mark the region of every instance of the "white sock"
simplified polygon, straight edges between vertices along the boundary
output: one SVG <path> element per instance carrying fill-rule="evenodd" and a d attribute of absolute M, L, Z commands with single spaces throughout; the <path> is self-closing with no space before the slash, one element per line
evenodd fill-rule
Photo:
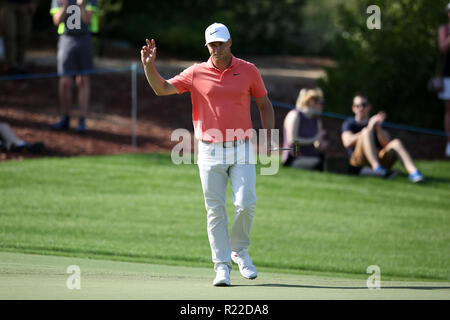
<path fill-rule="evenodd" d="M 449 157 L 450 157 L 450 142 L 447 142 L 446 149 L 446 156 Z"/>

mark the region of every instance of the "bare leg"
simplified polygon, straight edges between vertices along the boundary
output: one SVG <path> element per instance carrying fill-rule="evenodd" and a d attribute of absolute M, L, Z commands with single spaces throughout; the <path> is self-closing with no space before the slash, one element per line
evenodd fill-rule
<path fill-rule="evenodd" d="M 391 141 L 386 145 L 386 150 L 388 151 L 392 149 L 397 152 L 397 153 L 401 160 L 405 168 L 408 172 L 410 174 L 414 173 L 417 169 L 413 162 L 412 158 L 399 139 L 395 139 Z"/>
<path fill-rule="evenodd" d="M 446 100 L 445 103 L 445 109 L 446 107 L 445 116 L 444 124 L 445 126 L 445 130 L 447 134 L 450 134 L 450 100 Z M 447 136 L 447 142 L 450 143 L 450 136 Z"/>
<path fill-rule="evenodd" d="M 90 97 L 90 81 L 89 76 L 85 75 L 79 75 L 76 77 L 76 81 L 78 89 L 78 101 L 80 109 L 80 116 L 82 117 L 86 117 L 87 111 L 89 107 Z"/>
<path fill-rule="evenodd" d="M 71 77 L 61 77 L 59 81 L 59 90 L 60 106 L 62 115 L 66 115 L 69 116 L 70 114 L 71 107 L 72 101 L 72 81 Z"/>
<path fill-rule="evenodd" d="M 380 164 L 378 158 L 377 152 L 375 144 L 374 133 L 375 132 L 366 128 L 362 130 L 362 137 L 361 135 L 362 142 L 362 146 L 364 153 L 365 156 L 372 168 L 372 169 L 376 169 Z"/>
<path fill-rule="evenodd" d="M 0 123 L 0 138 L 3 142 L 4 143 L 7 150 L 8 150 L 13 146 L 17 146 L 24 142 L 24 141 L 18 138 L 14 133 L 8 123 Z"/>

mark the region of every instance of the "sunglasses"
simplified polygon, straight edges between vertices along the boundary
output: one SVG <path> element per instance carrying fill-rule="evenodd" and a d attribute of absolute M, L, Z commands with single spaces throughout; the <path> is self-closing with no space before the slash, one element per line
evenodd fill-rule
<path fill-rule="evenodd" d="M 364 108 L 368 106 L 369 105 L 368 102 L 364 102 L 362 103 L 353 105 L 356 107 L 363 107 Z"/>
<path fill-rule="evenodd" d="M 323 104 L 323 100 L 319 98 L 311 98 L 311 101 L 317 104 Z"/>

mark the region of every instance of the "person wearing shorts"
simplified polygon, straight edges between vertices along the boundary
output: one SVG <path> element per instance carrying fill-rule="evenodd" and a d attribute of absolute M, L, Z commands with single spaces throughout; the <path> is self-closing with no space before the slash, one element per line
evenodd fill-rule
<path fill-rule="evenodd" d="M 32 19 L 37 7 L 37 1 L 33 0 L 6 0 L 4 1 L 0 1 L 0 27 L 3 31 L 4 41 L 5 57 L 7 73 L 11 75 L 26 74 L 25 64 L 26 60 L 26 53 L 31 34 L 32 24 Z"/>
<path fill-rule="evenodd" d="M 70 126 L 70 120 L 72 101 L 72 83 L 74 76 L 78 90 L 79 118 L 77 131 L 81 133 L 86 132 L 86 117 L 90 101 L 90 80 L 88 75 L 83 73 L 94 68 L 93 60 L 94 52 L 91 36 L 91 32 L 97 32 L 98 26 L 95 13 L 98 11 L 96 0 L 52 0 L 52 3 L 50 12 L 53 18 L 53 22 L 58 28 L 59 38 L 57 52 L 57 70 L 60 75 L 59 82 L 59 97 L 61 112 L 61 120 L 51 125 L 54 130 L 67 130 Z"/>
<path fill-rule="evenodd" d="M 195 134 L 198 141 L 198 165 L 207 215 L 207 230 L 216 276 L 213 281 L 213 286 L 230 286 L 231 261 L 238 264 L 241 275 L 248 279 L 256 279 L 257 271 L 251 260 L 247 250 L 250 244 L 250 232 L 253 221 L 256 203 L 256 174 L 255 163 L 251 158 L 250 142 L 252 125 L 250 110 L 251 98 L 254 98 L 259 109 L 263 128 L 269 131 L 274 128 L 274 112 L 260 73 L 253 64 L 235 57 L 231 52 L 232 39 L 226 26 L 215 22 L 205 30 L 206 46 L 210 54 L 209 61 L 193 65 L 169 80 L 164 80 L 155 68 L 156 48 L 155 40 L 146 40 L 147 44 L 141 51 L 141 58 L 148 82 L 157 95 L 169 95 L 190 92 L 192 105 L 192 115 Z M 229 235 L 226 207 L 226 192 L 229 179 L 231 184 L 236 215 Z"/>
<path fill-rule="evenodd" d="M 409 175 L 409 179 L 414 183 L 422 181 L 425 178 L 415 166 L 411 157 L 399 139 L 390 139 L 388 132 L 382 128 L 382 124 L 386 118 L 386 114 L 382 111 L 369 118 L 371 107 L 366 96 L 357 92 L 353 99 L 353 103 L 352 110 L 355 116 L 346 120 L 342 125 L 342 129 L 341 140 L 349 155 L 349 163 L 352 169 L 353 173 L 359 173 L 361 169 L 366 166 L 370 167 L 380 176 L 387 178 L 393 177 L 393 172 L 390 170 L 399 157 Z"/>
<path fill-rule="evenodd" d="M 445 105 L 445 111 L 444 124 L 445 130 L 447 134 L 447 142 L 445 152 L 446 157 L 450 157 L 450 25 L 448 22 L 447 24 L 440 26 L 438 32 L 438 42 L 439 48 L 441 52 L 444 56 L 444 67 L 442 77 L 443 75 L 443 89 L 438 95 L 439 99 L 443 100 Z M 446 7 L 447 15 L 450 21 L 450 2 Z"/>

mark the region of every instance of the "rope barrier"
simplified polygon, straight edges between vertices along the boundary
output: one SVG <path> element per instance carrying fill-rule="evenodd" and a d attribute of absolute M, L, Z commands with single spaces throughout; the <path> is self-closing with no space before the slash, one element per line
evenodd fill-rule
<path fill-rule="evenodd" d="M 446 137 L 450 135 L 445 132 L 439 130 L 423 128 L 419 127 L 399 124 L 387 122 L 385 122 L 381 125 L 384 127 L 402 130 L 433 135 L 442 136 Z M 322 111 L 321 115 L 324 116 L 341 120 L 345 120 L 351 117 L 350 116 L 326 111 Z M 277 107 L 288 109 L 295 109 L 294 105 L 276 101 L 272 101 L 272 104 Z"/>
<path fill-rule="evenodd" d="M 77 72 L 55 73 L 47 73 L 29 74 L 6 76 L 0 76 L 0 81 L 15 80 L 41 79 L 48 78 L 55 78 L 65 76 L 88 75 L 123 72 L 126 71 L 131 71 L 136 77 L 136 73 L 142 73 L 142 71 L 137 69 L 135 64 L 128 67 L 118 68 L 100 69 L 82 70 Z M 418 127 L 387 122 L 383 122 L 383 126 L 385 127 L 402 130 L 445 137 L 450 136 L 448 133 L 438 130 Z M 350 116 L 326 111 L 322 111 L 321 115 L 335 119 L 344 120 L 350 117 Z M 277 101 L 272 101 L 272 104 L 277 107 L 288 109 L 295 109 L 295 105 Z"/>
<path fill-rule="evenodd" d="M 35 79 L 54 78 L 66 76 L 85 75 L 101 74 L 110 73 L 114 73 L 128 71 L 132 71 L 134 67 L 131 66 L 122 68 L 98 69 L 82 70 L 76 72 L 56 73 L 48 73 L 26 74 L 6 76 L 0 76 L 0 81 L 13 80 L 24 80 Z"/>
<path fill-rule="evenodd" d="M 15 80 L 43 79 L 48 78 L 56 78 L 65 76 L 86 75 L 103 74 L 110 73 L 127 72 L 131 71 L 131 102 L 132 134 L 132 139 L 131 143 L 132 149 L 132 154 L 136 153 L 137 141 L 137 132 L 136 130 L 137 124 L 137 65 L 138 64 L 134 63 L 128 67 L 121 68 L 99 69 L 81 70 L 76 72 L 56 73 L 49 73 L 27 74 L 7 76 L 0 76 L 0 81 Z"/>

